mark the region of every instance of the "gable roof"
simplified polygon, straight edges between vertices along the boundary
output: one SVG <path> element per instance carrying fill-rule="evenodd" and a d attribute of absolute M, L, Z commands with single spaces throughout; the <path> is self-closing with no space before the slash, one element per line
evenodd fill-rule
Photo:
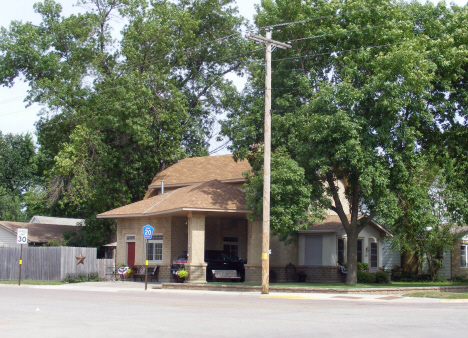
<path fill-rule="evenodd" d="M 310 226 L 308 230 L 301 230 L 297 232 L 301 233 L 335 233 L 343 229 L 343 226 L 340 219 L 338 215 L 327 215 L 323 223 L 321 224 L 315 224 L 312 226 Z M 393 237 L 393 235 L 389 232 L 382 226 L 378 223 L 373 220 L 371 220 L 368 225 L 372 227 L 378 231 L 382 236 L 387 237 Z M 349 221 L 350 219 L 350 215 L 347 215 Z"/>
<path fill-rule="evenodd" d="M 16 236 L 17 232 L 17 229 L 24 228 L 28 229 L 28 242 L 33 243 L 47 243 L 51 240 L 54 239 L 58 240 L 62 239 L 62 235 L 64 231 L 71 230 L 78 230 L 77 226 L 66 225 L 56 224 L 42 224 L 30 223 L 16 222 L 0 221 L 0 227 L 12 233 Z"/>
<path fill-rule="evenodd" d="M 79 225 L 83 225 L 85 220 L 84 219 L 68 218 L 55 217 L 45 216 L 34 215 L 31 219 L 29 223 L 48 224 L 72 225 L 75 226 Z"/>
<path fill-rule="evenodd" d="M 246 202 L 244 193 L 240 190 L 232 186 L 216 180 L 188 186 L 127 205 L 99 214 L 96 218 L 114 218 L 137 217 L 157 215 L 182 211 L 203 211 L 230 212 L 251 213 L 245 209 Z"/>
<path fill-rule="evenodd" d="M 164 180 L 165 187 L 177 187 L 215 180 L 224 182 L 235 181 L 245 182 L 245 180 L 241 173 L 251 170 L 251 167 L 247 160 L 235 162 L 230 154 L 229 155 L 209 156 L 204 157 L 188 158 L 183 159 L 157 174 L 152 181 L 148 188 L 152 189 L 161 187 L 161 180 Z"/>

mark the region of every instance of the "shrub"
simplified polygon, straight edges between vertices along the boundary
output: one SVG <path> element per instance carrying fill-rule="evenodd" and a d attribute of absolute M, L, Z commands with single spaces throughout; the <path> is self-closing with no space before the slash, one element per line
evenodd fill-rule
<path fill-rule="evenodd" d="M 78 274 L 72 274 L 68 273 L 66 277 L 61 281 L 64 283 L 76 283 L 85 282 L 98 281 L 102 281 L 103 279 L 99 277 L 98 273 L 94 272 L 92 273 L 86 274 L 82 273 Z"/>
<path fill-rule="evenodd" d="M 362 271 L 367 271 L 368 269 L 368 264 L 366 263 L 358 262 L 357 265 L 358 269 Z"/>
<path fill-rule="evenodd" d="M 379 271 L 375 273 L 375 282 L 378 283 L 388 283 L 390 279 L 389 278 L 387 273 L 383 271 Z"/>
<path fill-rule="evenodd" d="M 468 276 L 466 275 L 456 275 L 451 278 L 452 283 L 453 282 L 464 282 L 464 283 L 468 282 Z"/>
<path fill-rule="evenodd" d="M 368 272 L 364 272 L 359 270 L 357 272 L 357 279 L 358 283 L 375 283 L 376 281 L 376 275 Z"/>

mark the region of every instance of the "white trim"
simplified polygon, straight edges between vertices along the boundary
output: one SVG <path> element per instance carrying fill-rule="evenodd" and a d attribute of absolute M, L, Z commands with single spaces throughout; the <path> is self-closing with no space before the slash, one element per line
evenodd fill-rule
<path fill-rule="evenodd" d="M 128 234 L 124 234 L 125 246 L 125 254 L 124 261 L 127 266 L 128 264 L 128 243 L 135 243 L 135 255 L 136 256 L 136 235 L 131 233 L 126 233 Z M 127 240 L 127 236 L 134 236 L 135 238 L 134 240 Z M 133 258 L 135 259 L 137 257 L 135 257 Z"/>
<path fill-rule="evenodd" d="M 16 238 L 17 234 L 17 233 L 6 227 L 1 224 L 0 223 L 0 227 L 1 227 L 5 230 L 9 232 L 14 235 L 15 235 Z M 28 241 L 29 243 L 29 240 Z"/>
<path fill-rule="evenodd" d="M 241 249 L 241 240 L 239 235 L 235 235 L 234 234 L 230 235 L 223 235 L 222 246 L 223 244 L 223 252 L 224 250 L 224 245 L 236 245 L 237 247 L 237 253 L 236 255 L 240 257 Z M 225 241 L 224 239 L 228 237 L 237 239 L 237 242 L 233 242 Z"/>
<path fill-rule="evenodd" d="M 148 259 L 147 244 L 156 243 L 160 243 L 162 244 L 161 249 L 161 260 L 148 260 L 148 262 L 155 263 L 161 263 L 163 262 L 163 258 L 164 240 L 164 234 L 162 233 L 153 233 L 153 236 L 162 236 L 162 240 L 155 240 L 151 239 L 147 240 L 144 240 L 144 255 L 145 259 Z"/>
<path fill-rule="evenodd" d="M 199 182 L 190 182 L 174 184 L 164 184 L 164 186 L 165 188 L 170 187 L 183 187 L 203 183 L 210 182 L 208 181 L 201 181 Z M 244 182 L 247 180 L 244 178 L 238 178 L 240 179 L 235 179 L 219 180 L 217 181 L 224 183 L 233 183 L 240 182 L 238 183 Z M 149 184 L 148 189 L 156 189 L 161 188 L 161 187 L 160 183 L 159 185 L 150 185 Z"/>
<path fill-rule="evenodd" d="M 170 196 L 176 191 L 178 190 L 174 190 L 174 191 L 170 193 L 165 197 L 159 201 L 157 202 L 149 208 L 142 212 L 142 214 L 144 214 L 151 209 L 157 205 L 162 202 Z"/>
<path fill-rule="evenodd" d="M 110 219 L 121 218 L 133 218 L 160 215 L 182 211 L 194 211 L 211 212 L 215 212 L 238 213 L 252 213 L 252 211 L 248 210 L 240 210 L 218 209 L 212 209 L 192 208 L 177 208 L 179 209 L 175 209 L 164 211 L 154 213 L 142 214 L 133 214 L 111 215 L 105 215 L 103 216 L 97 215 L 96 218 L 106 218 Z"/>

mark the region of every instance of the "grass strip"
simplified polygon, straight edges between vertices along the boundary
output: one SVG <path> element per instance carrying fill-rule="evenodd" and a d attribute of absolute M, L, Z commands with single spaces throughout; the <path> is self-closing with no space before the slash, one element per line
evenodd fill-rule
<path fill-rule="evenodd" d="M 63 284 L 62 282 L 52 281 L 35 281 L 25 280 L 20 282 L 22 283 L 20 284 L 35 285 L 59 285 Z M 18 281 L 0 281 L 0 284 L 18 284 Z"/>
<path fill-rule="evenodd" d="M 468 299 L 468 293 L 462 293 L 442 292 L 413 292 L 415 293 L 411 293 L 405 294 L 402 296 L 409 297 L 431 298 L 446 299 Z"/>
<path fill-rule="evenodd" d="M 452 282 L 447 281 L 443 282 L 393 282 L 390 284 L 368 283 L 349 284 L 341 283 L 301 283 L 297 282 L 281 283 L 270 283 L 270 287 L 281 287 L 304 288 L 326 288 L 349 289 L 383 288 L 403 288 L 426 287 L 436 287 L 459 286 L 468 286 L 468 283 L 458 282 Z M 261 286 L 261 283 L 255 283 L 247 282 L 243 283 L 235 282 L 211 282 L 207 284 L 222 285 L 257 286 Z"/>

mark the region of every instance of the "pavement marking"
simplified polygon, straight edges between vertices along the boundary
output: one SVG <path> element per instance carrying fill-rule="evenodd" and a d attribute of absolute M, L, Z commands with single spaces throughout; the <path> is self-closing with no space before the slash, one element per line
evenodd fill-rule
<path fill-rule="evenodd" d="M 318 300 L 322 298 L 320 298 L 310 297 L 302 295 L 303 296 L 299 295 L 260 295 L 260 298 L 270 298 L 289 299 L 303 299 Z"/>
<path fill-rule="evenodd" d="M 349 296 L 333 296 L 332 298 L 350 299 L 363 299 L 363 297 Z"/>
<path fill-rule="evenodd" d="M 392 300 L 401 299 L 404 297 L 398 296 L 388 296 L 384 297 L 380 297 L 376 299 L 383 300 Z"/>
<path fill-rule="evenodd" d="M 444 300 L 440 301 L 444 303 L 455 302 L 468 302 L 468 299 L 446 299 Z"/>

